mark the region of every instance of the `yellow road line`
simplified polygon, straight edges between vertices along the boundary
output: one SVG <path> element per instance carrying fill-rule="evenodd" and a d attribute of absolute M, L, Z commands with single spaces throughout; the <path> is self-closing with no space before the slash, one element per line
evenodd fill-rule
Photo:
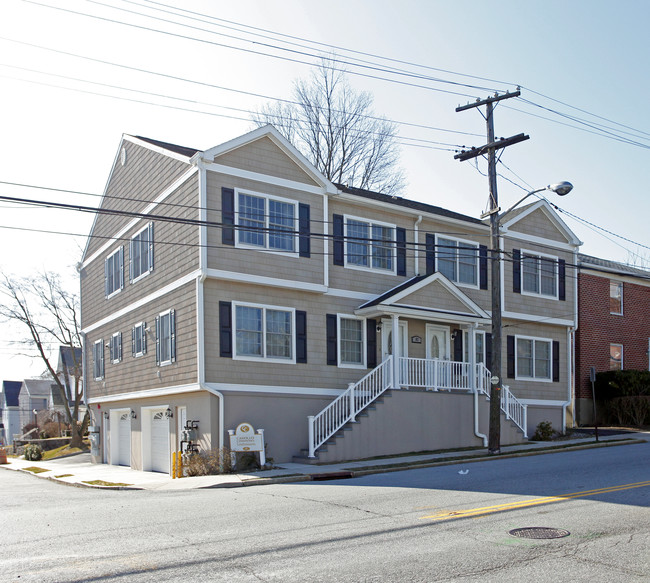
<path fill-rule="evenodd" d="M 420 517 L 420 519 L 439 520 L 444 520 L 476 516 L 503 511 L 529 507 L 572 499 L 637 488 L 650 486 L 650 481 L 640 482 L 572 493 L 556 496 L 542 497 L 491 506 L 455 511 L 446 511 L 431 515 Z"/>

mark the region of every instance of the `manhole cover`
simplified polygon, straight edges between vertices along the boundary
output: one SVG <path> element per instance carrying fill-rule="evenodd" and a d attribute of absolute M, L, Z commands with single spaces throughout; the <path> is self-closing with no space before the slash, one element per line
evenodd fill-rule
<path fill-rule="evenodd" d="M 571 535 L 569 531 L 562 529 L 543 527 L 529 527 L 525 528 L 521 528 L 510 530 L 509 534 L 518 538 L 537 539 L 549 539 L 562 538 Z"/>

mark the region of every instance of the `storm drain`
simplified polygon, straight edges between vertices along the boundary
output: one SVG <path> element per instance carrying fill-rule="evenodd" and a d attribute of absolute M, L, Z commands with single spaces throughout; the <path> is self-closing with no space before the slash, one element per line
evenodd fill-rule
<path fill-rule="evenodd" d="M 528 539 L 551 539 L 562 538 L 571 535 L 569 531 L 562 529 L 543 527 L 529 527 L 525 528 L 521 528 L 510 530 L 509 534 L 516 537 Z"/>

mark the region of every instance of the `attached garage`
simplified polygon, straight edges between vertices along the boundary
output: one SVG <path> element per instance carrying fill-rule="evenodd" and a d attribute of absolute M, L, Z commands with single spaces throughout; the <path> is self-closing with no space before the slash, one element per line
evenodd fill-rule
<path fill-rule="evenodd" d="M 148 471 L 155 471 L 165 473 L 170 473 L 170 420 L 166 414 L 167 406 L 161 407 L 143 409 L 143 423 L 142 428 L 143 450 L 143 470 Z"/>

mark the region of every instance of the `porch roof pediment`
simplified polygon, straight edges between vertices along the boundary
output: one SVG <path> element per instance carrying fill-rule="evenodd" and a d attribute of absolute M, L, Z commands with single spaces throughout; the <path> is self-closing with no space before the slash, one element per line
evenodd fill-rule
<path fill-rule="evenodd" d="M 416 276 L 406 281 L 371 300 L 363 304 L 354 312 L 359 315 L 372 316 L 394 313 L 418 318 L 451 319 L 459 319 L 471 321 L 490 320 L 489 314 L 479 306 L 452 282 L 441 273 L 437 272 L 429 275 Z"/>

